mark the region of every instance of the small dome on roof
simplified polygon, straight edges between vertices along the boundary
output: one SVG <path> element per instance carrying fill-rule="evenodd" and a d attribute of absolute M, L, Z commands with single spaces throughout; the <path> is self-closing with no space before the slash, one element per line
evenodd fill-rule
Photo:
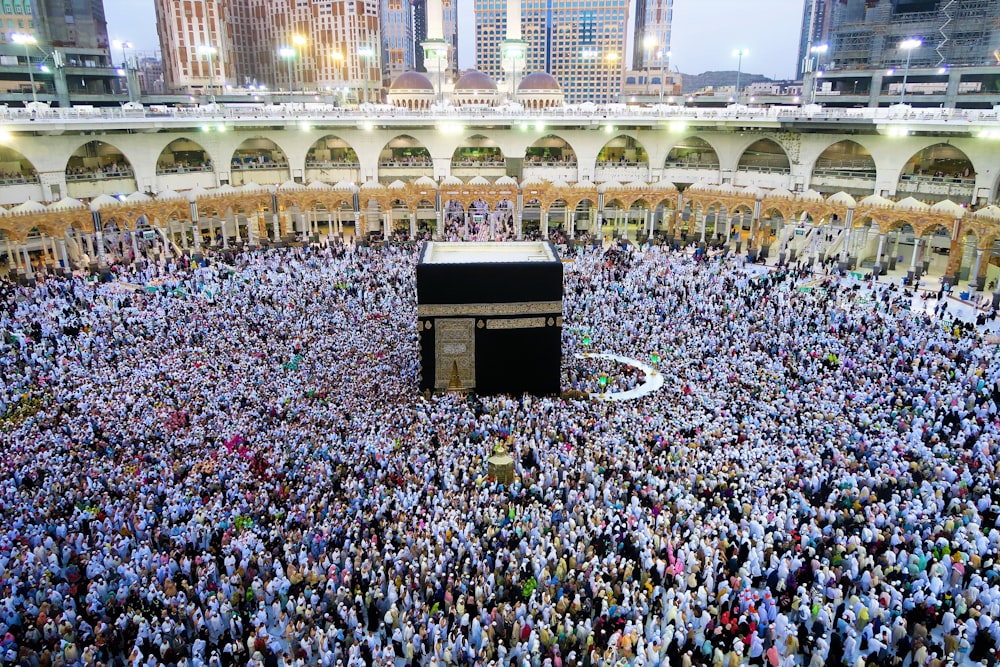
<path fill-rule="evenodd" d="M 478 71 L 475 70 L 464 73 L 454 85 L 454 91 L 471 90 L 497 90 L 497 85 L 490 76 Z"/>
<path fill-rule="evenodd" d="M 930 206 L 912 197 L 908 197 L 895 203 L 896 208 L 908 210 L 929 210 Z"/>
<path fill-rule="evenodd" d="M 857 202 L 854 197 L 843 191 L 839 191 L 828 198 L 827 202 L 831 204 L 847 206 L 848 208 L 852 208 L 856 206 Z"/>
<path fill-rule="evenodd" d="M 539 90 L 561 90 L 559 83 L 552 75 L 544 72 L 535 72 L 523 78 L 518 87 L 518 91 Z"/>
<path fill-rule="evenodd" d="M 952 215 L 957 218 L 963 217 L 967 211 L 964 207 L 950 200 L 946 199 L 931 206 L 932 211 L 948 215 Z"/>
<path fill-rule="evenodd" d="M 390 90 L 424 90 L 433 91 L 434 87 L 430 80 L 423 73 L 412 71 L 408 71 L 398 76 L 391 84 Z"/>

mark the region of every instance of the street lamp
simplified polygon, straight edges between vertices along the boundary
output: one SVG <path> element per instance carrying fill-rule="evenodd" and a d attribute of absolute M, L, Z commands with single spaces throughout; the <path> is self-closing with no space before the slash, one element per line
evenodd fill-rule
<path fill-rule="evenodd" d="M 11 40 L 24 46 L 30 83 L 33 103 L 38 102 L 30 56 L 30 47 L 38 44 L 37 40 L 34 36 L 29 34 L 16 33 L 11 36 Z"/>
<path fill-rule="evenodd" d="M 815 55 L 815 60 L 813 68 L 813 78 L 810 103 L 814 105 L 817 92 L 818 78 L 822 76 L 822 73 L 819 69 L 820 57 L 829 50 L 829 46 L 825 44 L 810 47 L 810 52 Z"/>
<path fill-rule="evenodd" d="M 200 55 L 205 55 L 208 57 L 209 65 L 209 86 L 210 102 L 214 105 L 216 102 L 214 78 L 214 56 L 217 51 L 216 47 L 209 45 L 200 45 L 197 50 Z"/>
<path fill-rule="evenodd" d="M 115 39 L 117 40 L 113 40 L 112 44 L 114 48 L 121 48 L 123 60 L 122 59 L 123 66 L 122 64 L 123 69 L 127 69 L 127 58 L 126 49 L 130 49 L 133 48 L 133 44 L 130 42 L 119 40 Z"/>
<path fill-rule="evenodd" d="M 645 72 L 646 78 L 646 95 L 650 95 L 649 76 L 651 69 L 649 60 L 653 48 L 655 48 L 658 44 L 658 38 L 654 35 L 648 35 L 643 39 Z"/>
<path fill-rule="evenodd" d="M 734 56 L 738 57 L 738 67 L 736 83 L 735 100 L 738 105 L 740 96 L 740 85 L 742 62 L 743 57 L 749 54 L 749 49 L 738 49 L 733 52 Z"/>
<path fill-rule="evenodd" d="M 342 83 L 346 83 L 346 78 L 344 75 L 344 71 L 343 69 L 345 61 L 345 57 L 343 53 L 339 51 L 332 52 L 331 58 L 337 63 L 339 77 Z M 339 85 L 336 90 L 339 91 Z"/>
<path fill-rule="evenodd" d="M 616 52 L 610 52 L 605 55 L 605 59 L 608 64 L 609 72 L 608 79 L 609 77 L 609 85 L 610 83 L 611 76 L 610 74 L 611 68 L 613 68 L 619 57 L 619 54 Z M 619 92 L 621 89 L 621 83 L 619 80 Z M 611 88 L 609 86 L 609 98 Z"/>
<path fill-rule="evenodd" d="M 292 73 L 292 61 L 296 54 L 296 50 L 291 47 L 281 47 L 278 53 L 281 58 L 285 59 L 287 67 L 287 71 L 289 90 L 289 98 L 291 101 L 293 92 Z"/>
<path fill-rule="evenodd" d="M 665 72 L 670 70 L 668 62 L 673 52 L 667 51 L 665 54 L 661 51 L 657 51 L 657 58 L 660 63 L 660 69 L 661 79 L 659 95 L 659 103 L 662 104 L 663 102 L 666 78 L 665 79 Z"/>
<path fill-rule="evenodd" d="M 365 64 L 363 72 L 364 88 L 364 102 L 367 104 L 369 96 L 369 84 L 368 86 L 370 70 L 370 59 L 374 54 L 374 49 L 370 46 L 366 45 L 358 48 L 357 54 L 363 59 Z M 439 66 L 439 79 L 440 77 L 440 64 Z"/>
<path fill-rule="evenodd" d="M 305 46 L 308 41 L 306 37 L 298 34 L 292 36 L 292 45 L 296 52 L 296 57 L 299 53 L 303 54 L 303 65 L 301 66 L 303 70 L 302 92 L 305 93 L 306 89 L 306 83 L 305 74 L 306 72 L 304 58 L 306 54 Z M 292 85 L 292 89 L 294 90 L 294 85 Z"/>
<path fill-rule="evenodd" d="M 905 99 L 905 90 L 911 58 L 912 51 L 922 45 L 922 39 L 912 38 L 903 41 L 899 44 L 899 48 L 905 50 L 907 53 L 907 57 L 905 63 L 904 73 L 900 97 L 900 104 L 903 104 Z"/>

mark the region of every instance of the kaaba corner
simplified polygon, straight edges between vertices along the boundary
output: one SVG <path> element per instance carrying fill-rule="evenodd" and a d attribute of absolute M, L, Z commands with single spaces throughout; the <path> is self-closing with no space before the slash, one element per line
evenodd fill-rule
<path fill-rule="evenodd" d="M 562 335 L 563 266 L 555 247 L 547 242 L 469 243 L 427 242 L 423 248 L 417 268 L 417 322 L 421 362 L 420 391 L 467 391 L 485 395 L 510 394 L 557 395 L 560 391 Z"/>

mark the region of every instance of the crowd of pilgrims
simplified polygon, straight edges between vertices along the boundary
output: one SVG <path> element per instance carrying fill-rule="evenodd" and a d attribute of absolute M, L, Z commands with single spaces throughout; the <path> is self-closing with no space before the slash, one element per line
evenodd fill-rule
<path fill-rule="evenodd" d="M 3 285 L 0 411 L 0 657 L 4 666 L 255 667 L 525 667 L 741 665 L 995 665 L 1000 632 L 998 352 L 983 336 L 908 308 L 909 296 L 888 282 L 859 288 L 834 277 L 803 291 L 806 270 L 756 273 L 735 256 L 707 257 L 655 248 L 580 249 L 565 266 L 565 364 L 580 350 L 580 331 L 592 335 L 590 350 L 644 359 L 659 350 L 664 389 L 638 400 L 620 403 L 521 396 L 418 395 L 414 246 L 331 246 L 251 251 L 195 268 L 168 263 L 119 268 L 112 283 L 50 276 L 34 287 Z M 506 487 L 486 477 L 486 459 L 503 442 L 515 458 L 517 479 Z"/>

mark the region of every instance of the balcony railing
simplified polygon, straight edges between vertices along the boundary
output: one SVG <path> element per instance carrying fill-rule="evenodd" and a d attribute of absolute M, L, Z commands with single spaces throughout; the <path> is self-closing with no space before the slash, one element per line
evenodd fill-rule
<path fill-rule="evenodd" d="M 288 162 L 269 162 L 257 163 L 259 162 L 242 163 L 232 162 L 232 170 L 240 171 L 243 170 L 255 170 L 278 169 L 288 169 Z"/>
<path fill-rule="evenodd" d="M 633 168 L 637 167 L 642 169 L 648 168 L 648 162 L 630 162 L 608 161 L 598 161 L 596 166 L 599 168 L 603 168 L 607 169 L 612 168 Z"/>
<path fill-rule="evenodd" d="M 103 171 L 79 173 L 66 173 L 66 182 L 75 181 L 102 180 L 130 178 L 135 177 L 131 169 L 119 170 L 105 172 Z"/>
<path fill-rule="evenodd" d="M 790 174 L 790 167 L 786 167 L 762 165 L 739 165 L 736 171 L 772 174 Z"/>
<path fill-rule="evenodd" d="M 16 176 L 9 176 L 0 178 L 0 186 L 31 184 L 38 184 L 39 182 L 37 175 L 20 175 Z"/>
<path fill-rule="evenodd" d="M 716 170 L 720 168 L 720 164 L 717 162 L 687 161 L 668 161 L 665 165 L 664 169 L 707 169 Z"/>
<path fill-rule="evenodd" d="M 429 160 L 425 161 L 416 161 L 412 162 L 400 161 L 389 161 L 379 162 L 379 168 L 433 168 L 433 162 Z"/>
<path fill-rule="evenodd" d="M 200 173 L 213 171 L 213 167 L 210 165 L 195 165 L 191 166 L 158 167 L 156 171 L 157 175 L 179 174 L 192 173 Z"/>
<path fill-rule="evenodd" d="M 701 108 L 672 105 L 637 106 L 620 104 L 575 106 L 537 110 L 503 107 L 478 110 L 474 113 L 456 107 L 428 110 L 412 110 L 384 105 L 365 105 L 363 109 L 325 106 L 230 104 L 194 108 L 152 106 L 144 109 L 100 108 L 54 108 L 33 112 L 23 108 L 0 108 L 0 120 L 37 124 L 43 123 L 86 122 L 106 120 L 163 122 L 167 120 L 257 120 L 265 118 L 295 122 L 306 119 L 329 120 L 341 119 L 361 123 L 398 119 L 467 119 L 471 122 L 480 122 L 484 119 L 516 121 L 524 119 L 586 119 L 599 123 L 627 120 L 654 122 L 665 120 L 717 121 L 758 119 L 762 121 L 868 121 L 875 123 L 908 122 L 945 122 L 965 126 L 969 123 L 1000 123 L 1000 114 L 992 110 L 941 108 L 916 108 L 900 110 L 892 107 L 852 109 L 774 106 L 749 107 L 735 104 L 725 108 Z"/>
<path fill-rule="evenodd" d="M 504 160 L 481 161 L 474 161 L 462 160 L 457 162 L 452 162 L 452 168 L 503 168 L 507 166 Z"/>
<path fill-rule="evenodd" d="M 813 177 L 843 178 L 865 180 L 876 180 L 876 172 L 870 171 L 843 169 L 816 169 L 813 173 Z"/>
<path fill-rule="evenodd" d="M 306 168 L 351 168 L 356 169 L 360 168 L 360 163 L 356 162 L 342 161 L 326 161 L 306 160 Z"/>
<path fill-rule="evenodd" d="M 954 185 L 974 187 L 976 182 L 975 178 L 956 177 L 948 176 L 936 176 L 917 174 L 904 174 L 900 176 L 900 181 L 917 183 Z"/>

